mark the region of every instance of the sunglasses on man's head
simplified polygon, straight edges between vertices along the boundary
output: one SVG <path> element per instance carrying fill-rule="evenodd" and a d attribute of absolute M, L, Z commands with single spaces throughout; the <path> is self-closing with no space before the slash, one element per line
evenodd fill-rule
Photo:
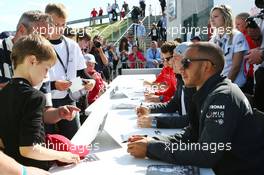
<path fill-rule="evenodd" d="M 186 58 L 182 59 L 181 63 L 183 68 L 186 69 L 187 69 L 192 62 L 197 61 L 207 61 L 211 62 L 212 65 L 216 65 L 209 59 L 197 59 Z"/>

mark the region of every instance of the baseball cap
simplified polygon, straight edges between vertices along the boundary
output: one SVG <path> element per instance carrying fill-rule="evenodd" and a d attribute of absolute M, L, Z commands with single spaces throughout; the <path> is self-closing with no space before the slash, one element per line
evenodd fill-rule
<path fill-rule="evenodd" d="M 64 151 L 71 152 L 71 153 L 79 155 L 80 159 L 84 159 L 86 155 L 88 155 L 90 151 L 89 150 L 89 146 L 87 145 L 76 145 L 72 144 L 70 140 L 67 138 L 61 135 L 57 134 L 47 134 L 46 137 L 46 142 L 49 148 L 57 151 Z M 66 164 L 58 161 L 57 164 L 60 165 L 64 165 Z"/>
<path fill-rule="evenodd" d="M 88 62 L 89 62 L 97 64 L 96 60 L 95 59 L 94 55 L 90 54 L 85 54 L 84 57 L 87 63 Z"/>
<path fill-rule="evenodd" d="M 182 43 L 181 43 L 174 49 L 174 53 L 181 55 L 183 55 L 185 51 L 186 51 L 190 44 L 193 44 L 190 42 L 184 42 Z"/>

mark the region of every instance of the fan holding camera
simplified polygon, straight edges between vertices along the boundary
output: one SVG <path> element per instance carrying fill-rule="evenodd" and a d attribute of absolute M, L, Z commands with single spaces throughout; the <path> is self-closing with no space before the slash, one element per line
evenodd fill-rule
<path fill-rule="evenodd" d="M 90 54 L 94 55 L 95 59 L 95 61 L 98 63 L 95 66 L 95 70 L 100 73 L 101 73 L 102 76 L 108 83 L 110 79 L 110 76 L 108 64 L 109 63 L 108 58 L 105 54 L 103 49 L 102 46 L 103 38 L 101 36 L 97 35 L 93 37 L 92 48 L 90 52 Z"/>

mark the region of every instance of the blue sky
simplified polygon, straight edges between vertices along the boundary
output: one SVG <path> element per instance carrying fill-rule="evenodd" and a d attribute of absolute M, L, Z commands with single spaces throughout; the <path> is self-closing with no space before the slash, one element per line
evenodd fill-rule
<path fill-rule="evenodd" d="M 92 9 L 94 7 L 98 8 L 101 7 L 105 10 L 108 2 L 113 4 L 114 0 L 77 0 L 73 1 L 69 0 L 28 0 L 24 1 L 20 0 L 0 0 L 0 31 L 9 30 L 15 30 L 18 21 L 22 13 L 29 10 L 41 10 L 43 11 L 46 5 L 51 2 L 60 2 L 65 5 L 69 12 L 69 20 L 73 20 L 78 19 L 85 18 L 89 16 Z M 228 4 L 232 7 L 235 14 L 236 14 L 242 11 L 249 11 L 250 8 L 254 6 L 254 0 L 214 0 L 215 4 Z M 152 8 L 154 11 L 156 8 L 156 13 L 160 13 L 160 6 L 158 0 L 146 0 L 147 8 L 148 12 L 148 7 L 151 2 Z M 138 5 L 139 0 L 125 0 L 131 7 L 134 5 Z M 123 0 L 116 0 L 120 7 L 123 2 Z"/>
<path fill-rule="evenodd" d="M 15 30 L 16 26 L 17 23 L 22 13 L 29 10 L 40 10 L 44 11 L 45 7 L 48 3 L 55 2 L 59 2 L 64 4 L 68 10 L 69 12 L 69 20 L 73 20 L 77 19 L 86 18 L 90 15 L 90 12 L 94 6 L 95 7 L 97 8 L 102 7 L 105 12 L 106 10 L 107 3 L 111 3 L 111 4 L 115 1 L 113 0 L 73 0 L 75 1 L 67 0 L 28 0 L 24 1 L 20 0 L 0 0 L 0 31 L 7 30 Z M 159 12 L 160 10 L 159 1 L 157 0 L 146 0 L 147 5 L 151 2 L 152 4 L 156 4 L 156 11 Z M 139 1 L 137 0 L 127 0 L 125 1 L 129 4 L 130 8 L 134 5 L 138 5 Z M 120 7 L 123 4 L 124 0 L 116 0 Z M 154 11 L 154 6 L 153 9 Z"/>

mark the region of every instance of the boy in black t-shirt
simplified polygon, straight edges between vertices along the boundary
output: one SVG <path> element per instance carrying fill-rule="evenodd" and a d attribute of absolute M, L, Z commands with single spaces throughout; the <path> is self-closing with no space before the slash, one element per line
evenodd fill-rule
<path fill-rule="evenodd" d="M 44 38 L 38 35 L 28 35 L 30 36 L 23 37 L 17 42 L 15 44 L 12 51 L 11 57 L 14 67 L 14 75 L 10 82 L 0 91 L 0 149 L 3 149 L 5 153 L 24 165 L 37 167 L 48 170 L 49 166 L 48 161 L 57 160 L 68 163 L 79 163 L 79 156 L 68 152 L 60 152 L 48 149 L 45 146 L 45 135 L 43 121 L 43 111 L 45 107 L 45 97 L 41 92 L 33 88 L 33 87 L 41 82 L 46 76 L 48 71 L 56 62 L 56 55 L 54 50 L 50 43 Z"/>

